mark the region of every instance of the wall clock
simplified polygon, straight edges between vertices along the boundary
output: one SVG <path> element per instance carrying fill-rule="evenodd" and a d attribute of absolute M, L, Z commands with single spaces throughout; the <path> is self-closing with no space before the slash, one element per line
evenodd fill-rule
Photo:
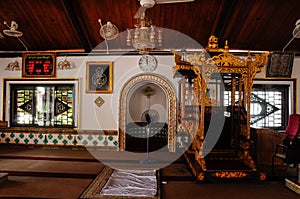
<path fill-rule="evenodd" d="M 145 71 L 146 72 L 150 72 L 155 70 L 157 66 L 157 61 L 155 57 L 151 55 L 143 55 L 139 60 L 138 64 L 141 70 Z"/>
<path fill-rule="evenodd" d="M 54 53 L 35 53 L 29 54 L 31 53 L 25 53 L 24 55 L 23 53 L 22 66 L 22 77 L 55 77 L 56 75 L 56 54 Z"/>

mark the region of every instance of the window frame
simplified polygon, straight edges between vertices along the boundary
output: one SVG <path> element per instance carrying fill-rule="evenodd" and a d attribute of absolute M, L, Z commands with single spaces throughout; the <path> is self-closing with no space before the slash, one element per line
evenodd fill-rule
<path fill-rule="evenodd" d="M 288 85 L 289 87 L 288 100 L 289 106 L 289 110 L 287 110 L 286 118 L 283 118 L 284 122 L 288 120 L 288 115 L 295 113 L 296 113 L 297 107 L 297 88 L 296 90 L 297 84 L 297 79 L 295 78 L 255 78 L 253 82 L 253 86 L 256 85 L 267 85 L 265 86 L 271 85 L 275 87 L 277 86 L 284 85 Z M 269 127 L 268 128 L 279 130 L 283 130 L 285 129 L 281 129 Z"/>
<path fill-rule="evenodd" d="M 79 115 L 79 79 L 35 79 L 33 82 L 32 79 L 3 79 L 3 109 L 3 121 L 7 121 L 10 128 L 11 120 L 10 122 L 11 117 L 11 113 L 10 108 L 11 110 L 11 97 L 10 95 L 11 91 L 10 87 L 15 84 L 22 85 L 22 84 L 27 85 L 35 85 L 40 84 L 47 85 L 53 85 L 70 84 L 74 85 L 74 90 L 73 99 L 74 109 L 73 107 L 74 113 L 74 126 L 66 127 L 67 128 L 76 128 L 78 127 Z M 50 127 L 48 126 L 38 126 L 38 128 L 48 128 Z M 52 126 L 50 128 L 61 128 L 63 127 L 58 127 Z M 33 129 L 36 126 L 32 126 Z"/>

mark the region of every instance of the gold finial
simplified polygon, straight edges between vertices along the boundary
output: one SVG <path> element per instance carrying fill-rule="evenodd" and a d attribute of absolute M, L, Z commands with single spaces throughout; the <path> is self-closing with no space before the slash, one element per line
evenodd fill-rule
<path fill-rule="evenodd" d="M 218 38 L 213 35 L 212 34 L 209 38 L 207 47 L 206 48 L 207 51 L 218 51 Z"/>
<path fill-rule="evenodd" d="M 224 49 L 225 51 L 229 51 L 228 40 L 226 40 L 225 43 Z"/>

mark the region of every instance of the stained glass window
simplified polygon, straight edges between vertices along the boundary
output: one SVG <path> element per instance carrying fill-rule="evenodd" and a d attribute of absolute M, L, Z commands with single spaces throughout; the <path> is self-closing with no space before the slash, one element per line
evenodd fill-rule
<path fill-rule="evenodd" d="M 12 103 L 11 114 L 11 126 L 28 126 L 51 127 L 74 127 L 74 110 L 73 106 L 74 100 L 74 85 L 70 84 L 60 85 L 32 85 L 28 86 L 23 84 L 21 85 L 11 85 L 11 97 Z"/>

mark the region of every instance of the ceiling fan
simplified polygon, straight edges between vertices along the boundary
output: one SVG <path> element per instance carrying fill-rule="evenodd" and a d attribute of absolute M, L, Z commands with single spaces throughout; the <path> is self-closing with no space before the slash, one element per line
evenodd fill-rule
<path fill-rule="evenodd" d="M 17 30 L 18 28 L 18 24 L 14 21 L 11 22 L 11 26 L 10 27 L 6 21 L 4 21 L 4 24 L 10 29 L 7 29 L 3 30 L 3 33 L 8 36 L 13 37 L 20 37 L 24 34 L 22 32 Z"/>
<path fill-rule="evenodd" d="M 23 34 L 24 33 L 18 30 L 18 26 L 17 22 L 13 21 L 11 21 L 11 25 L 9 26 L 7 22 L 5 20 L 4 23 L 8 28 L 8 29 L 3 30 L 3 33 L 8 36 L 11 37 L 13 37 L 17 38 L 24 47 L 26 50 L 27 52 L 28 50 L 28 49 L 26 45 L 24 43 L 20 38 Z M 5 37 L 1 34 L 0 33 L 0 38 L 4 38 Z"/>
<path fill-rule="evenodd" d="M 143 19 L 145 17 L 145 13 L 146 9 L 151 8 L 156 4 L 160 4 L 173 3 L 188 2 L 192 2 L 195 0 L 139 0 L 140 2 L 141 7 L 138 10 L 134 17 L 134 18 L 138 19 L 139 18 Z"/>

